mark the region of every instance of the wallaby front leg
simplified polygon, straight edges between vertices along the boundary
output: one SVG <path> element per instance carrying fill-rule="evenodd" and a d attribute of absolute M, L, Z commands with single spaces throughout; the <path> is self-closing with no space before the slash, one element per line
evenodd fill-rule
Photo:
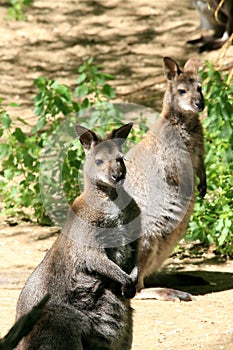
<path fill-rule="evenodd" d="M 90 250 L 87 256 L 86 261 L 86 267 L 89 273 L 96 272 L 101 275 L 113 280 L 114 281 L 120 283 L 122 286 L 122 292 L 125 298 L 133 298 L 136 293 L 136 288 L 134 280 L 135 274 L 135 270 L 132 277 L 132 278 L 126 273 L 117 265 L 105 255 L 101 253 L 96 251 Z"/>

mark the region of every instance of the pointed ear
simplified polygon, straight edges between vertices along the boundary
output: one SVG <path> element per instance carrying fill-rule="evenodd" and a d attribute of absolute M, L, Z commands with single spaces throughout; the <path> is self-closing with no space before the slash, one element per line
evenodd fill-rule
<path fill-rule="evenodd" d="M 87 128 L 80 126 L 76 126 L 76 132 L 80 141 L 83 146 L 85 150 L 89 150 L 92 146 L 96 145 L 100 140 L 98 136 L 92 131 L 87 129 Z"/>
<path fill-rule="evenodd" d="M 131 122 L 129 123 L 124 125 L 119 128 L 112 131 L 109 138 L 111 139 L 115 139 L 115 140 L 119 146 L 122 146 L 125 141 L 126 140 L 131 129 L 133 125 L 133 123 Z"/>
<path fill-rule="evenodd" d="M 164 60 L 164 68 L 165 74 L 168 80 L 171 81 L 175 79 L 178 75 L 182 73 L 182 72 L 178 64 L 172 59 L 168 57 L 164 57 L 163 62 Z"/>
<path fill-rule="evenodd" d="M 184 70 L 186 72 L 188 71 L 194 73 L 196 75 L 198 75 L 199 69 L 201 65 L 200 59 L 192 57 L 194 58 L 187 59 L 189 60 L 185 63 Z"/>

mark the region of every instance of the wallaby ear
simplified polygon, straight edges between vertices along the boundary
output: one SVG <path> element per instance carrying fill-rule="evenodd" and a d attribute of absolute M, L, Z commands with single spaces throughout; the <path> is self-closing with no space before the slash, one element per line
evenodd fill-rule
<path fill-rule="evenodd" d="M 201 65 L 201 63 L 199 59 L 194 57 L 189 59 L 188 59 L 186 63 L 185 62 L 184 71 L 186 72 L 188 72 L 186 71 L 191 72 L 195 74 L 196 75 L 198 75 L 199 69 Z"/>
<path fill-rule="evenodd" d="M 129 123 L 124 125 L 119 128 L 112 131 L 109 138 L 115 140 L 119 146 L 122 146 L 125 141 L 126 140 L 131 129 L 133 125 L 133 123 L 131 122 Z"/>
<path fill-rule="evenodd" d="M 96 145 L 100 140 L 98 136 L 92 131 L 84 127 L 80 126 L 76 126 L 76 132 L 80 141 L 83 146 L 85 150 L 89 150 L 92 146 Z"/>
<path fill-rule="evenodd" d="M 173 80 L 182 72 L 179 66 L 174 60 L 169 57 L 164 57 L 163 62 L 164 60 L 164 68 L 165 74 L 168 80 L 171 81 Z"/>

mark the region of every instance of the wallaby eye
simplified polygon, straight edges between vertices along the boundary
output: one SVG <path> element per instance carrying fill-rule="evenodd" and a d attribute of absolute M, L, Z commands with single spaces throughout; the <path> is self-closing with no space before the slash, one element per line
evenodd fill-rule
<path fill-rule="evenodd" d="M 186 94 L 186 90 L 184 89 L 178 89 L 178 93 L 182 96 Z"/>
<path fill-rule="evenodd" d="M 103 160 L 101 159 L 96 159 L 95 162 L 98 167 L 100 165 L 103 164 Z"/>

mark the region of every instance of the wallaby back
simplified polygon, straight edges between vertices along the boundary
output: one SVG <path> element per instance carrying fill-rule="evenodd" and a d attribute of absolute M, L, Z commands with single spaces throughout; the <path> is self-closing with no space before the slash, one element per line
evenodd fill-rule
<path fill-rule="evenodd" d="M 205 196 L 206 188 L 206 183 L 204 161 L 204 144 L 202 128 L 197 114 L 204 109 L 204 101 L 201 89 L 201 84 L 198 75 L 199 62 L 195 59 L 189 59 L 182 70 L 172 58 L 165 57 L 164 62 L 165 74 L 167 78 L 167 87 L 164 96 L 162 112 L 160 116 L 141 142 L 130 150 L 126 156 L 127 161 L 126 165 L 128 173 L 126 184 L 126 189 L 134 198 L 141 209 L 142 225 L 142 234 L 139 247 L 139 278 L 137 288 L 139 292 L 144 286 L 144 278 L 157 271 L 172 251 L 174 247 L 184 234 L 194 205 L 194 192 L 196 177 L 200 180 L 198 187 L 201 196 Z"/>
<path fill-rule="evenodd" d="M 135 286 L 137 279 L 137 240 L 132 238 L 139 236 L 140 228 L 140 211 L 133 199 L 127 193 L 122 186 L 126 173 L 121 147 L 132 126 L 131 122 L 114 131 L 104 140 L 100 139 L 94 132 L 82 127 L 77 127 L 77 133 L 86 153 L 86 159 L 84 167 L 84 190 L 80 197 L 76 198 L 68 213 L 65 227 L 41 263 L 30 276 L 19 298 L 17 306 L 17 318 L 28 311 L 44 295 L 49 293 L 51 298 L 46 307 L 44 315 L 26 338 L 21 342 L 19 349 L 30 350 L 47 349 L 66 350 L 104 349 L 115 350 L 130 349 L 132 340 L 132 312 L 129 301 L 135 294 L 136 290 Z"/>

